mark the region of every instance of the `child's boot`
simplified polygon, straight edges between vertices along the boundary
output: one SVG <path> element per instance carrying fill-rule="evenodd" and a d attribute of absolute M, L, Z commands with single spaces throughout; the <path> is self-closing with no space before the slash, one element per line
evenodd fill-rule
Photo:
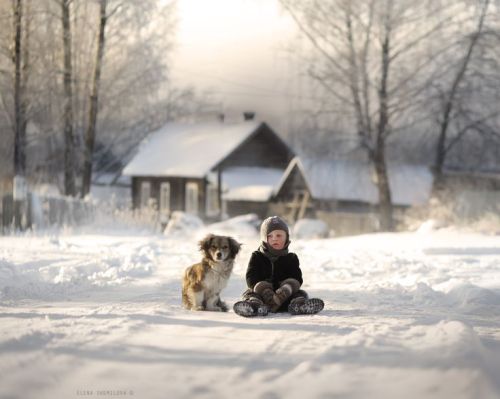
<path fill-rule="evenodd" d="M 321 311 L 324 307 L 324 303 L 320 298 L 315 298 L 307 299 L 303 297 L 299 297 L 292 300 L 288 308 L 288 312 L 293 315 L 300 315 L 315 314 Z"/>
<path fill-rule="evenodd" d="M 233 309 L 235 313 L 243 317 L 267 316 L 268 312 L 268 308 L 265 304 L 259 303 L 256 301 L 240 301 L 233 304 Z"/>

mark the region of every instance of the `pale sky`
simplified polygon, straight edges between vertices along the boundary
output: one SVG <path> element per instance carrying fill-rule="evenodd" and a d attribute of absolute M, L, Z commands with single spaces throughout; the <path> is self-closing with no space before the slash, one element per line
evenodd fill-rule
<path fill-rule="evenodd" d="M 199 91 L 210 90 L 216 100 L 221 102 L 224 112 L 230 115 L 247 110 L 256 111 L 258 119 L 267 119 L 274 123 L 281 123 L 281 119 L 290 106 L 290 95 L 293 84 L 293 76 L 297 71 L 290 66 L 290 57 L 285 50 L 292 44 L 297 32 L 293 20 L 281 10 L 277 0 L 178 0 L 178 26 L 176 38 L 176 47 L 173 58 L 173 76 L 181 85 L 192 85 Z"/>

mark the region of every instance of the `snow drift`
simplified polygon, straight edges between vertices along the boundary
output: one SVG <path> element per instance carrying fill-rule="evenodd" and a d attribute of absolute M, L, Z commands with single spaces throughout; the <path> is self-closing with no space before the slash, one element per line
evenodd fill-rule
<path fill-rule="evenodd" d="M 245 288 L 244 275 L 248 258 L 258 245 L 257 219 L 249 215 L 220 224 L 183 229 L 180 235 L 91 229 L 48 235 L 41 233 L 0 238 L 0 375 L 0 398 L 110 397 L 173 398 L 232 398 L 323 398 L 328 397 L 373 398 L 499 398 L 500 389 L 500 237 L 432 229 L 415 233 L 377 234 L 335 239 L 301 239 L 292 236 L 291 249 L 300 256 L 305 288 L 310 294 L 325 299 L 325 309 L 315 316 L 274 315 L 268 318 L 244 319 L 232 313 L 188 312 L 180 305 L 180 283 L 183 269 L 201 258 L 196 241 L 207 232 L 232 235 L 244 244 L 230 281 L 221 297 L 232 305 Z"/>

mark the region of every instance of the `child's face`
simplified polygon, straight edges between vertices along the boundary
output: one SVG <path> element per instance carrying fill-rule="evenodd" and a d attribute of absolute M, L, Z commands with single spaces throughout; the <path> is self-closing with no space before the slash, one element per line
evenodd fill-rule
<path fill-rule="evenodd" d="M 267 242 L 273 249 L 280 250 L 284 248 L 286 241 L 286 232 L 283 230 L 274 230 L 267 235 Z"/>

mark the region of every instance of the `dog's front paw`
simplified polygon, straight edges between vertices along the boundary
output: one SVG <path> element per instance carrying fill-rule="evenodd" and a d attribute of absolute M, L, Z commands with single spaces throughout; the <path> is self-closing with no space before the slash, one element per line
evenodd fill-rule
<path fill-rule="evenodd" d="M 211 306 L 207 306 L 206 310 L 208 311 L 221 312 L 226 311 L 223 308 L 218 305 L 215 305 Z"/>
<path fill-rule="evenodd" d="M 220 303 L 218 304 L 221 309 L 222 312 L 228 312 L 229 308 L 227 304 L 226 303 L 221 301 L 222 302 L 218 302 Z"/>
<path fill-rule="evenodd" d="M 198 311 L 204 311 L 205 309 L 205 307 L 203 306 L 197 306 L 193 308 L 193 310 Z"/>

